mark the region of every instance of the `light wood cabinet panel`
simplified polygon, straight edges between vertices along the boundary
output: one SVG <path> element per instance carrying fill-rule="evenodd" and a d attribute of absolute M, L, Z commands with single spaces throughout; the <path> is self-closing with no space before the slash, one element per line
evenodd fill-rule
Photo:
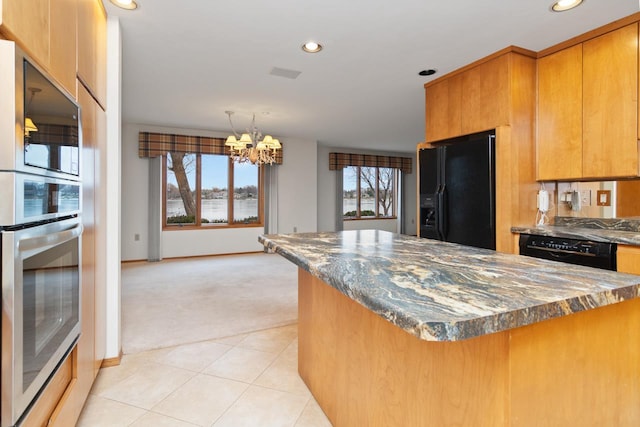
<path fill-rule="evenodd" d="M 621 177 L 638 175 L 638 43 L 638 24 L 635 23 L 583 43 L 583 79 L 584 83 L 583 96 L 584 103 L 583 110 L 583 177 Z"/>
<path fill-rule="evenodd" d="M 106 227 L 105 219 L 106 215 L 106 198 L 103 193 L 106 188 L 106 169 L 104 159 L 101 161 L 96 157 L 94 173 L 95 227 L 100 231 L 96 236 L 96 269 L 94 315 L 95 340 L 94 351 L 94 376 L 97 376 L 106 352 L 106 302 L 107 298 L 106 283 L 106 273 L 105 257 L 106 237 L 104 231 Z M 95 152 L 106 153 L 107 142 L 106 137 L 106 114 L 94 100 L 95 146 Z"/>
<path fill-rule="evenodd" d="M 461 134 L 461 112 L 462 78 L 457 75 L 428 87 L 425 91 L 425 110 L 426 114 L 425 141 L 431 142 L 456 136 Z"/>
<path fill-rule="evenodd" d="M 582 178 L 582 45 L 577 45 L 540 59 L 538 63 L 538 122 L 537 157 L 537 180 L 544 180 Z"/>
<path fill-rule="evenodd" d="M 2 6 L 2 31 L 8 33 L 11 39 L 14 39 L 20 42 L 20 46 L 32 56 L 40 65 L 45 66 L 49 63 L 50 41 L 50 25 L 49 4 L 50 0 L 5 0 L 1 2 Z"/>
<path fill-rule="evenodd" d="M 97 0 L 78 0 L 78 59 L 77 76 L 102 107 L 106 109 L 106 14 L 102 3 Z"/>
<path fill-rule="evenodd" d="M 502 55 L 492 60 L 485 62 L 462 73 L 462 90 L 461 115 L 462 135 L 490 129 L 509 124 L 509 113 L 510 109 L 509 96 L 509 55 Z"/>
<path fill-rule="evenodd" d="M 77 0 L 55 0 L 55 7 L 51 7 L 51 23 L 50 68 L 51 72 L 62 85 L 75 97 L 77 96 L 76 85 L 76 74 L 77 66 L 76 62 L 77 8 Z"/>
<path fill-rule="evenodd" d="M 617 250 L 617 271 L 627 273 L 640 275 L 640 246 L 618 245 Z"/>

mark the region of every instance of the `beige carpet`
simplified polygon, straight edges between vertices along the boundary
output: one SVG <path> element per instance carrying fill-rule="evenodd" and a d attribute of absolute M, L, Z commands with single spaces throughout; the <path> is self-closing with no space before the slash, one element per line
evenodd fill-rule
<path fill-rule="evenodd" d="M 163 261 L 152 263 L 146 262 L 122 263 L 122 346 L 125 354 L 218 338 L 290 324 L 297 322 L 297 267 L 277 254 L 255 254 L 206 257 Z"/>

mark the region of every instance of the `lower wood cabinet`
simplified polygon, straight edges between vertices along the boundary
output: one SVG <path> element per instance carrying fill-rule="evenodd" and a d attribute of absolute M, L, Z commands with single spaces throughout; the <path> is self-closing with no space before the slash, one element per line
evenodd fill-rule
<path fill-rule="evenodd" d="M 640 275 L 640 246 L 618 245 L 617 252 L 617 271 L 627 273 L 636 274 Z"/>

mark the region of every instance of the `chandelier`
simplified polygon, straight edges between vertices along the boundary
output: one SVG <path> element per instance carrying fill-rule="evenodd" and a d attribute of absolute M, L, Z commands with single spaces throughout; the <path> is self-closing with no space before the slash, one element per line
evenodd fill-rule
<path fill-rule="evenodd" d="M 230 125 L 234 135 L 230 135 L 227 139 L 225 145 L 229 147 L 232 160 L 241 163 L 249 162 L 256 165 L 269 164 L 273 164 L 276 158 L 277 150 L 281 149 L 281 145 L 278 139 L 276 139 L 269 135 L 263 137 L 262 133 L 258 130 L 255 124 L 255 113 L 253 117 L 251 124 L 246 133 L 238 134 L 234 128 L 231 118 L 233 111 L 224 111 L 228 116 Z"/>

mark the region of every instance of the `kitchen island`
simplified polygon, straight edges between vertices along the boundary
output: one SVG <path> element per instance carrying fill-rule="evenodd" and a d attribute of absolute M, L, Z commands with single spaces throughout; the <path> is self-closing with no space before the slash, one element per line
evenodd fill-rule
<path fill-rule="evenodd" d="M 535 259 L 379 231 L 367 230 L 326 233 L 262 236 L 260 242 L 299 266 L 299 373 L 334 426 L 419 426 L 640 425 L 640 277 Z"/>

